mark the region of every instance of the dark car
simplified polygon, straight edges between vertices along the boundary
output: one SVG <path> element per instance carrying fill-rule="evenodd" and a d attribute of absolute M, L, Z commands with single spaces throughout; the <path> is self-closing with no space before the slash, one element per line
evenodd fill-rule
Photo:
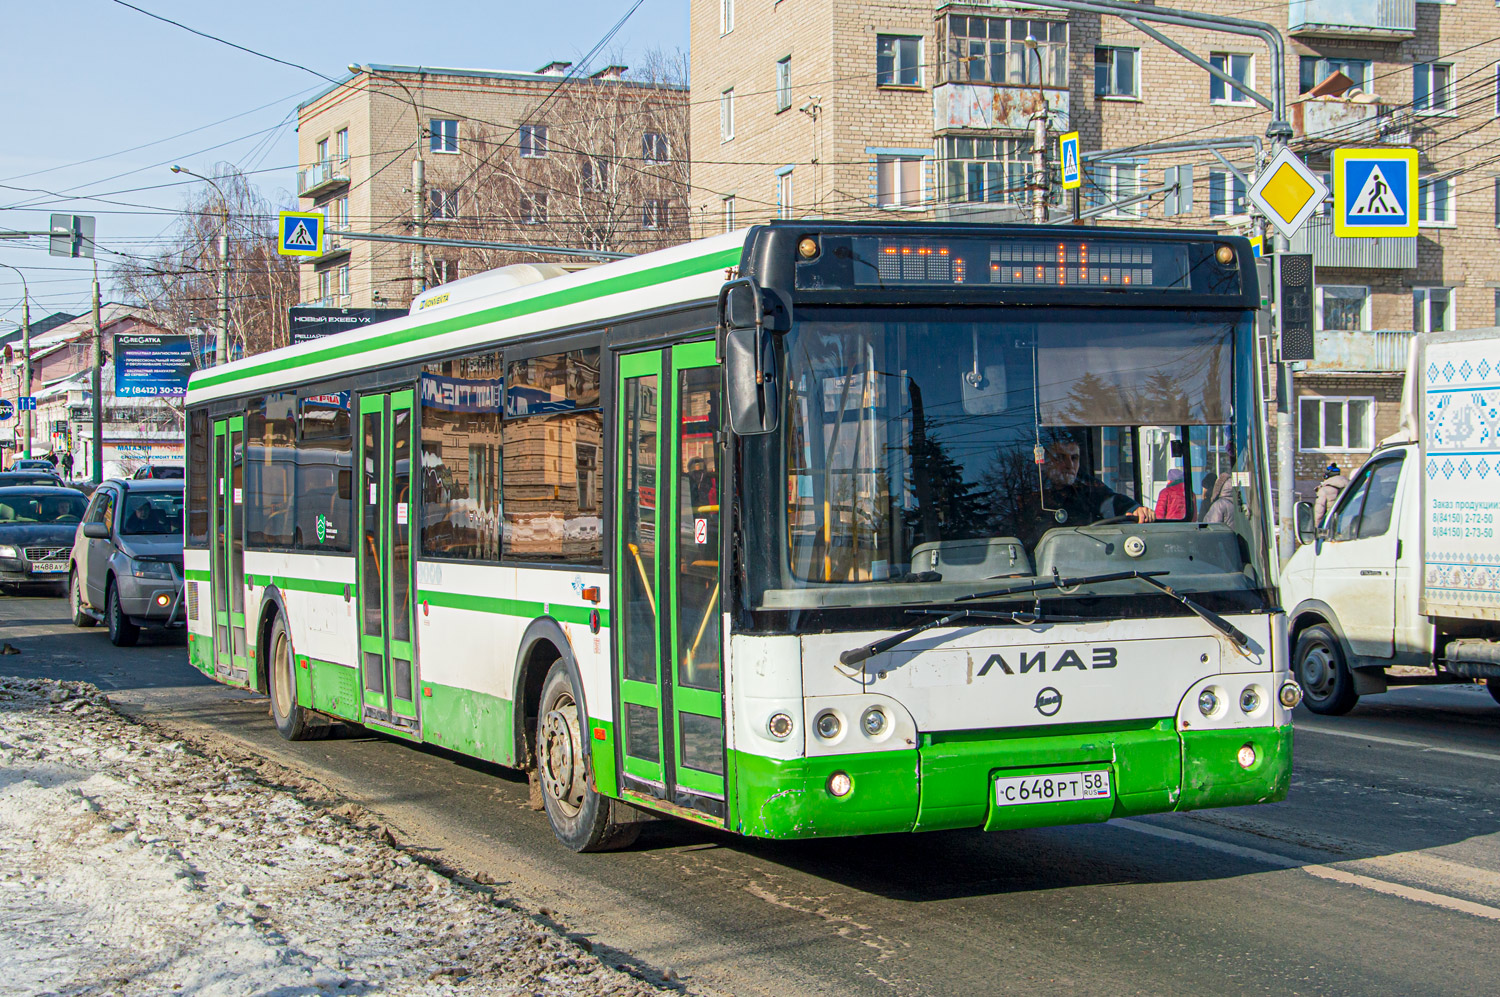
<path fill-rule="evenodd" d="M 37 458 L 19 458 L 13 462 L 10 470 L 17 471 L 42 471 L 56 474 L 57 465 L 47 459 Z"/>
<path fill-rule="evenodd" d="M 41 486 L 0 487 L 0 585 L 46 585 L 62 595 L 66 588 L 74 537 L 88 502 L 81 493 L 73 489 Z"/>
<path fill-rule="evenodd" d="M 26 470 L 12 470 L 8 471 L 0 471 L 0 487 L 15 486 L 31 486 L 58 487 L 64 485 L 62 480 L 54 471 Z"/>

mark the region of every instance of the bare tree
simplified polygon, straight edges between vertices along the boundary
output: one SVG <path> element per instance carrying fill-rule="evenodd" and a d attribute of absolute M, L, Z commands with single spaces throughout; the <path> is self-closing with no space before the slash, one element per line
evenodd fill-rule
<path fill-rule="evenodd" d="M 277 211 L 235 167 L 221 163 L 213 176 L 227 202 L 230 229 L 229 298 L 231 348 L 239 345 L 246 356 L 289 344 L 288 308 L 299 301 L 299 277 L 297 259 L 277 254 Z M 155 321 L 172 330 L 219 329 L 219 261 L 218 240 L 224 206 L 213 186 L 204 185 L 188 198 L 167 248 L 155 256 L 131 258 L 114 268 L 114 283 L 124 299 L 147 310 Z"/>
<path fill-rule="evenodd" d="M 652 53 L 645 66 L 628 75 L 621 66 L 568 83 L 542 107 L 529 113 L 514 130 L 479 127 L 465 147 L 473 152 L 468 179 L 457 192 L 458 218 L 446 227 L 460 238 L 588 248 L 614 252 L 641 253 L 678 244 L 689 239 L 686 195 L 688 187 L 688 99 L 685 55 Z M 469 248 L 458 255 L 465 272 L 476 272 L 515 262 L 536 262 L 537 255 Z"/>

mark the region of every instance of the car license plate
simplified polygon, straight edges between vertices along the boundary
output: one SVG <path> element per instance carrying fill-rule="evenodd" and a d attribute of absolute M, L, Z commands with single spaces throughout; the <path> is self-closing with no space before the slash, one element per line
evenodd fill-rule
<path fill-rule="evenodd" d="M 995 781 L 995 801 L 997 806 L 1005 806 L 1054 802 L 1064 802 L 1108 798 L 1111 794 L 1108 769 L 1082 772 L 1002 778 Z"/>
<path fill-rule="evenodd" d="M 32 562 L 31 569 L 33 574 L 42 573 L 59 573 L 66 572 L 70 566 L 67 561 L 44 562 Z"/>

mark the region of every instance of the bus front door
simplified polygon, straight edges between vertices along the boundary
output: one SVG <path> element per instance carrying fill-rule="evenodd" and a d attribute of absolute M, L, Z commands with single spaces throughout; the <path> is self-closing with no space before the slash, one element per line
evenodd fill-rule
<path fill-rule="evenodd" d="M 238 685 L 250 684 L 244 598 L 244 422 L 242 417 L 214 421 L 212 528 L 212 600 L 215 626 L 213 640 L 215 673 L 221 680 Z"/>
<path fill-rule="evenodd" d="M 414 424 L 412 390 L 359 396 L 358 494 L 360 511 L 358 545 L 359 656 L 362 688 L 362 719 L 412 734 L 419 730 L 412 623 L 412 564 L 410 544 L 412 515 L 411 476 Z"/>
<path fill-rule="evenodd" d="M 621 356 L 616 398 L 619 408 L 614 512 L 616 545 L 613 555 L 614 623 L 624 788 L 722 820 L 726 817 L 720 546 L 720 369 L 715 362 L 712 341 Z"/>

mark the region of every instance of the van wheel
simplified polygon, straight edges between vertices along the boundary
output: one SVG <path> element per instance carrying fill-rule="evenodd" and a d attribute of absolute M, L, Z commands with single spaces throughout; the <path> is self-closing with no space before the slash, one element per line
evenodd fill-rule
<path fill-rule="evenodd" d="M 539 705 L 535 740 L 538 772 L 544 808 L 554 832 L 562 843 L 575 852 L 607 851 L 627 847 L 638 838 L 640 825 L 636 823 L 616 824 L 611 820 L 612 802 L 597 793 L 590 784 L 583 752 L 582 720 L 567 666 L 560 660 L 553 664 L 545 680 Z"/>
<path fill-rule="evenodd" d="M 1347 666 L 1341 646 L 1336 634 L 1326 625 L 1318 625 L 1309 628 L 1299 636 L 1293 658 L 1294 674 L 1304 690 L 1306 704 L 1312 712 L 1324 715 L 1342 715 L 1348 713 L 1358 701 L 1351 672 Z"/>
<path fill-rule="evenodd" d="M 106 615 L 109 637 L 112 643 L 118 647 L 134 646 L 138 641 L 140 630 L 124 614 L 119 602 L 117 588 L 112 580 L 107 583 L 106 596 Z"/>
<path fill-rule="evenodd" d="M 278 613 L 272 625 L 269 642 L 268 671 L 272 716 L 279 733 L 284 739 L 291 741 L 310 739 L 318 735 L 324 728 L 315 724 L 309 711 L 303 709 L 297 702 L 296 663 L 284 616 Z"/>
<path fill-rule="evenodd" d="M 1500 704 L 1500 678 L 1491 677 L 1486 680 L 1486 686 L 1493 699 Z"/>
<path fill-rule="evenodd" d="M 96 626 L 98 621 L 94 616 L 87 612 L 84 606 L 81 585 L 81 581 L 75 568 L 70 574 L 68 586 L 72 624 L 77 627 L 87 628 Z"/>

